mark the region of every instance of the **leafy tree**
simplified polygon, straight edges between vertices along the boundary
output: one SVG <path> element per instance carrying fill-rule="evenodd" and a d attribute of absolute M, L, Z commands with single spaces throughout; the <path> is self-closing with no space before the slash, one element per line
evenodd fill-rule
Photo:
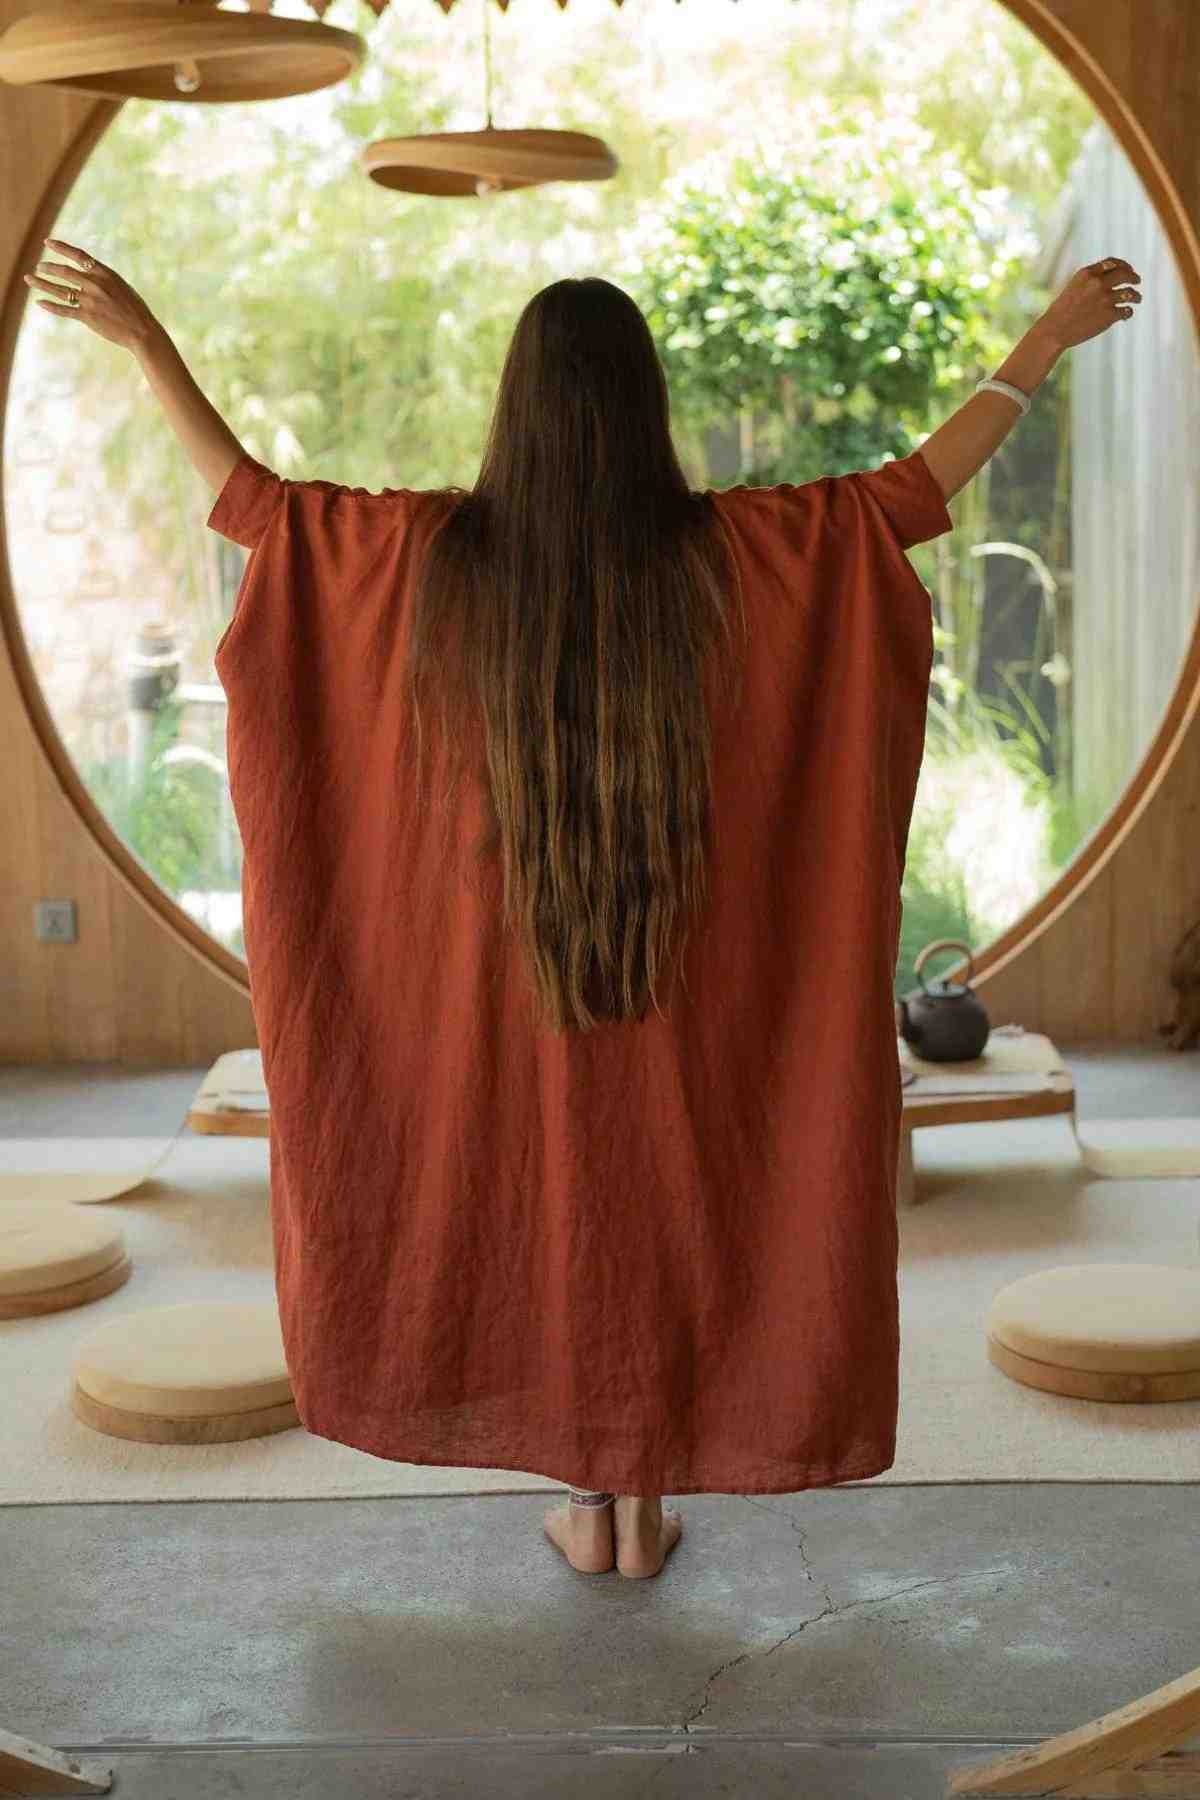
<path fill-rule="evenodd" d="M 739 478 L 751 483 L 800 482 L 909 454 L 935 414 L 988 361 L 1002 358 L 1006 341 L 991 322 L 998 296 L 1009 287 L 1034 241 L 996 197 L 973 192 L 950 150 L 934 154 L 929 135 L 902 105 L 884 112 L 813 105 L 804 128 L 773 137 L 754 154 L 718 152 L 668 182 L 661 202 L 629 237 L 630 279 L 656 335 L 682 419 L 690 427 L 718 426 L 735 414 L 747 421 Z"/>

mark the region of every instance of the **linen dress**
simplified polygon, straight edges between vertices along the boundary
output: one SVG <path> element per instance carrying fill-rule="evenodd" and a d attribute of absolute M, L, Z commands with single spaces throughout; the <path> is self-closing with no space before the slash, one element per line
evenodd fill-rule
<path fill-rule="evenodd" d="M 895 1180 L 901 1100 L 893 1001 L 906 844 L 923 746 L 932 650 L 931 600 L 904 551 L 953 528 L 941 491 L 919 451 L 870 472 L 714 494 L 740 570 L 748 626 L 741 696 L 713 706 L 713 827 L 708 904 L 690 934 L 665 1015 L 559 1035 L 537 1025 L 522 954 L 501 923 L 501 871 L 473 855 L 485 819 L 479 787 L 464 782 L 448 845 L 433 810 L 417 805 L 403 669 L 414 572 L 448 495 L 285 479 L 243 453 L 207 523 L 251 552 L 215 665 L 226 694 L 229 781 L 243 844 L 243 925 L 251 997 L 270 1100 L 270 1197 L 277 1300 L 296 1408 L 307 1431 L 392 1461 L 534 1472 L 582 1488 L 628 1493 L 789 1492 L 877 1476 L 895 1461 L 899 1349 Z"/>

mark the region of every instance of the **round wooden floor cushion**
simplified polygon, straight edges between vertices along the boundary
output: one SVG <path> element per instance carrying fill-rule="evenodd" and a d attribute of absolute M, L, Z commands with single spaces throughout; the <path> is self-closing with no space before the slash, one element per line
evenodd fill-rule
<path fill-rule="evenodd" d="M 80 1305 L 109 1293 L 127 1281 L 131 1268 L 123 1233 L 115 1220 L 69 1202 L 38 1200 L 5 1200 L 0 1207 L 0 1319 L 33 1316 Z"/>
<path fill-rule="evenodd" d="M 1200 1398 L 1200 1267 L 1107 1263 L 1048 1268 L 1013 1282 L 996 1295 L 987 1315 L 988 1355 L 995 1367 L 1021 1383 L 1069 1397 L 1115 1402 L 1162 1402 Z"/>
<path fill-rule="evenodd" d="M 186 1303 L 139 1310 L 110 1318 L 75 1351 L 72 1409 L 83 1422 L 109 1435 L 157 1443 L 206 1443 L 235 1441 L 285 1430 L 300 1423 L 287 1371 L 276 1298 L 259 1301 Z"/>

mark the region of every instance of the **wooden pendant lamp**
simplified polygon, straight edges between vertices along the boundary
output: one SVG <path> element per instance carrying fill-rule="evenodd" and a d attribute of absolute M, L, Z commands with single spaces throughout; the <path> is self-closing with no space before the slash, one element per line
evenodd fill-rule
<path fill-rule="evenodd" d="M 482 130 L 424 134 L 412 137 L 377 140 L 360 153 L 360 163 L 372 180 L 386 187 L 434 197 L 481 196 L 558 181 L 602 180 L 611 177 L 619 167 L 616 157 L 601 138 L 577 131 L 538 129 L 498 129 L 493 126 L 491 104 L 490 0 L 482 0 L 486 127 Z"/>
<path fill-rule="evenodd" d="M 42 84 L 72 88 L 103 96 L 209 103 L 267 100 L 315 91 L 343 80 L 363 61 L 367 46 L 357 34 L 318 22 L 273 16 L 262 4 L 247 12 L 223 11 L 208 0 L 56 0 L 16 19 L 0 37 L 0 79 L 15 85 Z"/>

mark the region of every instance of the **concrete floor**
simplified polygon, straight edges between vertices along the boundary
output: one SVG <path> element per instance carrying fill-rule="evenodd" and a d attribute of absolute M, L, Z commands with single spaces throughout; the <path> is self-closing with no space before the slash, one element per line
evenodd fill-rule
<path fill-rule="evenodd" d="M 0 1507 L 0 1727 L 114 1770 L 113 1793 L 128 1800 L 224 1800 L 228 1796 L 433 1800 L 433 1796 L 613 1797 L 813 1794 L 856 1800 L 922 1800 L 945 1793 L 948 1771 L 1070 1729 L 1186 1673 L 1200 1661 L 1195 1563 L 1196 1484 L 996 1483 L 822 1489 L 793 1496 L 684 1496 L 685 1538 L 657 1580 L 575 1575 L 541 1537 L 545 1496 Z M 155 1133 L 174 1129 L 203 1072 L 76 1067 L 0 1069 L 0 1135 Z M 1194 1053 L 1068 1048 L 1083 1117 L 1200 1112 L 1200 1061 Z"/>

